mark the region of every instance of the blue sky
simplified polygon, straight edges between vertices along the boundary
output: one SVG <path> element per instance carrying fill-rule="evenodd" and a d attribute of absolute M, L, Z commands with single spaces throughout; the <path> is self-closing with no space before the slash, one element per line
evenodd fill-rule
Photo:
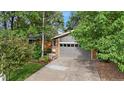
<path fill-rule="evenodd" d="M 68 21 L 71 14 L 71 12 L 69 11 L 63 11 L 64 21 L 64 26 L 66 26 L 67 21 Z"/>

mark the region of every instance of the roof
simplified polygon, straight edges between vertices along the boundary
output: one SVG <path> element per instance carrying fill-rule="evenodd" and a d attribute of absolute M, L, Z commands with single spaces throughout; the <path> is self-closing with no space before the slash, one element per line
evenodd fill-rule
<path fill-rule="evenodd" d="M 65 32 L 52 38 L 52 39 L 56 39 L 67 35 L 71 33 L 72 32 L 74 31 L 72 29 L 71 31 Z"/>

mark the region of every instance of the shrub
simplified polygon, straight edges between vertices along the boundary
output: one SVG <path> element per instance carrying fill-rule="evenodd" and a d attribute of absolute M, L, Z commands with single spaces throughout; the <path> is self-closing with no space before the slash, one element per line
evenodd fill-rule
<path fill-rule="evenodd" d="M 30 61 L 31 61 L 32 57 L 33 46 L 30 46 L 28 43 L 27 39 L 25 37 L 21 37 L 15 34 L 16 32 L 17 31 L 3 30 L 5 31 L 0 31 L 0 71 L 4 73 L 6 76 L 8 81 L 9 79 L 9 77 L 11 72 L 21 68 L 24 64 Z"/>
<path fill-rule="evenodd" d="M 36 44 L 34 48 L 33 58 L 38 60 L 41 56 L 41 45 L 40 44 Z"/>
<path fill-rule="evenodd" d="M 80 44 L 82 48 L 90 50 L 93 49 L 97 49 L 95 50 L 99 51 L 97 56 L 98 58 L 99 59 L 103 61 L 111 61 L 117 64 L 119 68 L 123 73 L 124 71 L 124 12 L 114 12 L 110 11 L 104 12 L 98 12 L 92 11 L 94 12 L 84 12 L 80 13 L 80 20 L 78 26 L 77 26 L 72 34 L 75 38 Z"/>
<path fill-rule="evenodd" d="M 48 49 L 45 49 L 44 53 L 46 56 L 49 52 L 50 54 L 52 50 L 50 49 L 52 48 L 47 48 Z"/>
<path fill-rule="evenodd" d="M 42 63 L 42 61 L 46 63 L 46 64 L 49 63 L 50 60 L 48 55 L 45 56 L 40 58 L 39 57 L 39 61 L 41 61 Z"/>

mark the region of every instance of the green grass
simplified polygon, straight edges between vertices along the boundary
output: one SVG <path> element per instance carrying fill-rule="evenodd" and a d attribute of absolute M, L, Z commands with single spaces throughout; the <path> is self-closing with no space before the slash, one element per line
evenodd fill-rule
<path fill-rule="evenodd" d="M 25 65 L 21 68 L 23 69 L 20 69 L 11 73 L 10 78 L 9 80 L 12 81 L 22 81 L 29 77 L 31 75 L 35 72 L 39 70 L 39 69 L 43 67 L 43 65 L 42 64 L 34 63 L 29 63 Z"/>

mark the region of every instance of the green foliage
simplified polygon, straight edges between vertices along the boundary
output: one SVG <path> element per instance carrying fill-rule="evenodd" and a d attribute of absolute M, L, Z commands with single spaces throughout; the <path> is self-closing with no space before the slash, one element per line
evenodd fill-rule
<path fill-rule="evenodd" d="M 47 64 L 50 60 L 48 55 L 45 56 L 40 58 L 39 61 L 42 61 L 46 63 Z"/>
<path fill-rule="evenodd" d="M 44 52 L 45 56 L 46 55 L 52 52 L 52 49 L 50 48 L 46 48 Z"/>
<path fill-rule="evenodd" d="M 50 62 L 49 61 L 49 57 L 48 56 L 44 56 L 44 58 L 43 58 L 46 63 Z"/>
<path fill-rule="evenodd" d="M 23 30 L 23 33 L 25 33 L 25 35 L 29 35 L 30 33 L 35 34 L 40 34 L 41 32 L 45 32 L 45 37 L 46 35 L 49 39 L 58 33 L 57 31 L 64 28 L 64 22 L 62 14 L 62 12 L 52 11 L 45 11 L 45 26 L 44 28 L 42 27 L 43 23 L 43 11 L 2 11 L 4 12 L 0 12 L 0 22 L 3 23 L 3 27 L 6 29 L 17 30 Z M 10 26 L 9 28 L 7 25 L 8 23 Z"/>
<path fill-rule="evenodd" d="M 36 44 L 34 48 L 33 58 L 38 60 L 41 56 L 41 45 L 37 44 Z"/>
<path fill-rule="evenodd" d="M 29 63 L 24 65 L 23 64 L 22 69 L 17 69 L 19 70 L 13 71 L 10 75 L 10 79 L 8 80 L 12 81 L 16 81 L 19 80 L 20 81 L 24 80 L 37 71 L 41 68 L 43 67 L 43 65 L 38 63 Z"/>
<path fill-rule="evenodd" d="M 33 44 L 29 45 L 28 43 L 28 39 L 30 35 L 32 35 L 34 36 L 38 34 L 39 37 L 42 34 L 40 33 L 44 33 L 46 42 L 47 41 L 50 41 L 53 36 L 57 34 L 59 29 L 61 29 L 62 30 L 64 26 L 64 22 L 62 14 L 62 12 L 49 11 L 45 12 L 44 20 L 45 25 L 43 29 L 43 11 L 5 11 L 1 11 L 0 14 L 0 21 L 3 26 L 1 26 L 0 37 L 0 73 L 2 72 L 7 75 L 7 80 L 9 80 L 9 75 L 10 77 L 11 72 L 15 71 L 21 67 L 32 59 L 32 56 L 38 59 L 41 55 L 41 51 L 39 46 L 35 45 L 35 50 Z M 33 54 L 34 52 L 34 56 Z M 47 60 L 46 58 L 45 60 Z"/>
<path fill-rule="evenodd" d="M 71 16 L 69 20 L 70 21 L 68 21 L 66 26 L 68 30 L 72 30 L 79 24 L 80 16 L 81 18 L 80 13 L 81 12 L 73 12 L 75 11 L 71 12 Z"/>
<path fill-rule="evenodd" d="M 98 59 L 107 61 L 111 61 L 117 64 L 120 70 L 123 71 L 124 71 L 124 37 L 124 12 L 97 12 L 93 11 L 95 12 L 80 12 L 80 17 L 81 19 L 78 25 L 75 29 L 73 33 L 72 34 L 75 38 L 80 44 L 82 48 L 89 50 L 94 49 L 96 49 L 98 53 Z"/>
<path fill-rule="evenodd" d="M 0 31 L 0 42 L 1 40 L 0 45 L 0 71 L 4 73 L 4 75 L 5 73 L 7 77 L 7 81 L 9 79 L 9 75 L 11 72 L 16 70 L 20 68 L 26 63 L 30 61 L 32 58 L 32 50 L 33 46 L 30 46 L 27 41 L 26 38 L 22 37 L 19 37 L 16 33 L 15 35 L 15 31 L 7 30 L 3 30 L 5 31 Z"/>

